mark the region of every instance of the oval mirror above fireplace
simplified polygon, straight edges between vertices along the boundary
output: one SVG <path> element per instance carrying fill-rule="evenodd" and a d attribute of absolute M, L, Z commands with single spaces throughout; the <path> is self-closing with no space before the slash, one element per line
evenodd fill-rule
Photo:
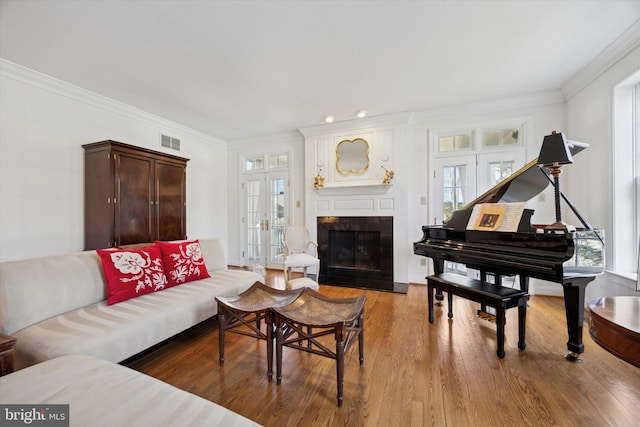
<path fill-rule="evenodd" d="M 359 138 L 351 140 L 344 140 L 338 143 L 336 150 L 336 168 L 339 173 L 344 175 L 349 174 L 360 174 L 366 172 L 369 167 L 369 152 L 370 148 L 368 143 L 365 139 Z"/>

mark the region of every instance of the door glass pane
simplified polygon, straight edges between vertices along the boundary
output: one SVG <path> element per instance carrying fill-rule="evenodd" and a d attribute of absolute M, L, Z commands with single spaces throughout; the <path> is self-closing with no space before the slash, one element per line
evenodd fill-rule
<path fill-rule="evenodd" d="M 454 211 L 461 209 L 466 204 L 467 184 L 467 169 L 466 165 L 453 165 L 443 167 L 443 210 L 444 218 L 448 218 L 452 215 Z"/>
<path fill-rule="evenodd" d="M 271 262 L 278 263 L 284 262 L 283 246 L 285 223 L 285 208 L 286 204 L 285 195 L 285 178 L 275 178 L 270 180 L 270 225 L 270 250 Z"/>
<path fill-rule="evenodd" d="M 246 180 L 247 194 L 247 260 L 255 262 L 261 262 L 260 243 L 260 228 L 261 218 L 260 195 L 260 180 Z"/>
<path fill-rule="evenodd" d="M 492 187 L 504 180 L 514 172 L 514 161 L 503 161 L 501 162 L 490 162 L 488 166 L 489 166 L 489 183 Z"/>

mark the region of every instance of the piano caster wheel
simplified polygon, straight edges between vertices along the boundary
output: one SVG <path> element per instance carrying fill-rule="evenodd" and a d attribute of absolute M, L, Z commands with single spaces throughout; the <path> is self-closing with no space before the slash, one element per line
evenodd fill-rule
<path fill-rule="evenodd" d="M 570 352 L 564 356 L 565 358 L 566 359 L 572 362 L 577 363 L 582 363 L 582 360 L 577 353 Z"/>
<path fill-rule="evenodd" d="M 525 350 L 526 346 L 526 344 L 524 343 L 520 344 L 522 343 L 518 343 L 518 346 L 519 350 Z"/>
<path fill-rule="evenodd" d="M 497 351 L 497 357 L 501 359 L 503 359 L 505 356 L 505 352 L 503 351 Z"/>

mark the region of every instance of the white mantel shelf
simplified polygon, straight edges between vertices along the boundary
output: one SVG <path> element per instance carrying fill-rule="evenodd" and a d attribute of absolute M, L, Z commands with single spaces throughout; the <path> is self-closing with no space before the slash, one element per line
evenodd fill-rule
<path fill-rule="evenodd" d="M 373 184 L 367 184 L 363 185 L 336 185 L 321 187 L 314 190 L 321 195 L 352 195 L 375 194 L 386 194 L 393 185 Z"/>

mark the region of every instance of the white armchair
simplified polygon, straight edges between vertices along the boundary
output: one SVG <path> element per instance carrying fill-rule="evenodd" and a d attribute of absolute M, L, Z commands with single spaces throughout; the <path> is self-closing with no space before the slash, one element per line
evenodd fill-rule
<path fill-rule="evenodd" d="M 319 272 L 320 266 L 320 262 L 317 251 L 317 242 L 311 240 L 309 231 L 305 226 L 299 225 L 294 226 L 290 226 L 286 229 L 284 239 L 284 254 L 285 258 L 284 265 L 284 274 L 288 287 L 291 287 L 290 282 L 297 284 L 305 283 L 310 284 L 311 279 L 307 278 L 307 269 L 310 267 L 315 267 L 316 279 Z M 291 271 L 295 268 L 299 268 L 303 269 L 303 276 L 306 280 L 291 279 Z M 317 288 L 317 283 L 313 287 Z"/>

